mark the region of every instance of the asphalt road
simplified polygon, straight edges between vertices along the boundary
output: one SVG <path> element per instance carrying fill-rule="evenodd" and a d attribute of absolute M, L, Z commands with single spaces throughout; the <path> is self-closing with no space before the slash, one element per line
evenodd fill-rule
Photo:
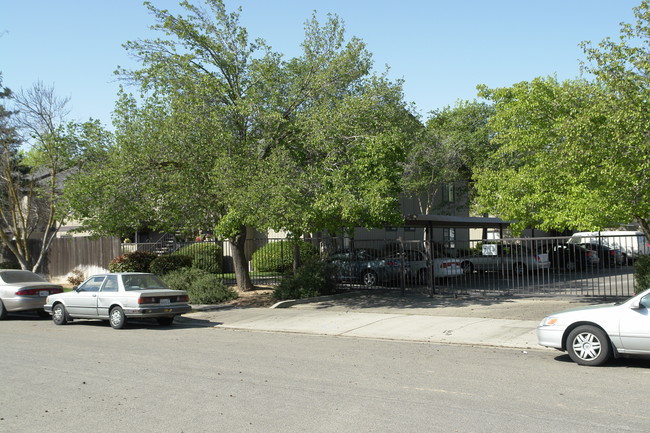
<path fill-rule="evenodd" d="M 646 431 L 650 421 L 647 409 L 647 389 L 650 382 L 650 361 L 618 360 L 606 367 L 591 368 L 574 365 L 565 354 L 540 350 L 513 350 L 325 336 L 227 330 L 205 326 L 205 322 L 191 320 L 169 328 L 150 324 L 133 324 L 119 332 L 100 322 L 78 321 L 66 326 L 56 326 L 47 320 L 19 318 L 0 322 L 0 350 L 3 368 L 0 377 L 0 432 L 106 432 L 111 431 L 176 432 L 528 432 L 568 431 L 575 432 Z"/>

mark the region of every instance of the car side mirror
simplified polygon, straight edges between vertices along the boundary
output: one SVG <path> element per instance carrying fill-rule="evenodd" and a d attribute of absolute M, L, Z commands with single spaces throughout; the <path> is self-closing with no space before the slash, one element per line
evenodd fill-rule
<path fill-rule="evenodd" d="M 647 295 L 640 299 L 639 304 L 639 308 L 650 308 L 650 295 Z"/>
<path fill-rule="evenodd" d="M 650 308 L 650 295 L 647 295 L 641 298 L 637 299 L 636 299 L 630 304 L 630 308 L 633 309 L 637 309 Z"/>

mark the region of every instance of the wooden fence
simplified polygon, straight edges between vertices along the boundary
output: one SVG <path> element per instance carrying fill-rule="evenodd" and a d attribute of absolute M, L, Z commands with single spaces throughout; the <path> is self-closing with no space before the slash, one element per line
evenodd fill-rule
<path fill-rule="evenodd" d="M 48 253 L 46 266 L 43 272 L 53 278 L 65 275 L 74 269 L 81 266 L 97 266 L 107 269 L 111 260 L 121 254 L 121 246 L 120 239 L 116 237 L 93 239 L 82 237 L 72 237 L 70 238 L 58 238 L 54 240 Z"/>

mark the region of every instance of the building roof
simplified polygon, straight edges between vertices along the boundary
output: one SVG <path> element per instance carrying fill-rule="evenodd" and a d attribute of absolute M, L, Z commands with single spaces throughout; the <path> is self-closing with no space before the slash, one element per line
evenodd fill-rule
<path fill-rule="evenodd" d="M 442 215 L 406 215 L 404 227 L 426 227 L 449 228 L 505 228 L 512 222 L 501 220 L 503 219 L 492 217 L 466 217 Z"/>

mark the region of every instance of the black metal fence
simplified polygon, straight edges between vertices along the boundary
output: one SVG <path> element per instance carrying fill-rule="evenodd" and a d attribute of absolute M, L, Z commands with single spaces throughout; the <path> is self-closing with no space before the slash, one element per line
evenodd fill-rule
<path fill-rule="evenodd" d="M 638 253 L 647 253 L 647 242 L 643 246 L 646 250 L 635 252 L 622 247 L 605 246 L 606 242 L 582 243 L 567 237 L 548 238 L 484 239 L 455 242 L 343 239 L 314 239 L 300 242 L 303 257 L 312 254 L 333 264 L 341 289 L 365 288 L 369 289 L 382 288 L 444 294 L 576 295 L 606 297 L 618 297 L 631 296 L 634 292 L 634 261 Z M 277 285 L 285 274 L 292 270 L 294 250 L 292 242 L 282 239 L 249 239 L 245 249 L 252 279 L 255 285 Z M 221 253 L 217 258 L 225 283 L 235 284 L 235 280 L 232 270 L 232 252 L 228 242 L 207 242 L 220 247 Z M 194 243 L 168 242 L 163 252 L 158 244 L 123 244 L 123 251 L 144 250 L 161 253 L 171 253 Z"/>

